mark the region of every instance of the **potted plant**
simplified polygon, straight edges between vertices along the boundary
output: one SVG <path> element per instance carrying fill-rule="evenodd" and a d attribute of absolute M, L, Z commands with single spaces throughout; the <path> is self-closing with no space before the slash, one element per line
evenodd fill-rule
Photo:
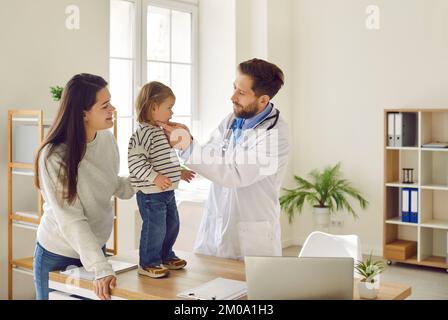
<path fill-rule="evenodd" d="M 54 86 L 56 87 L 50 87 L 50 92 L 52 96 L 54 102 L 55 101 L 60 101 L 62 94 L 63 88 L 59 86 Z"/>
<path fill-rule="evenodd" d="M 305 200 L 313 207 L 313 219 L 315 224 L 328 226 L 330 221 L 330 214 L 344 209 L 348 211 L 354 218 L 358 217 L 347 199 L 348 196 L 355 198 L 363 209 L 368 206 L 368 201 L 362 196 L 358 190 L 353 187 L 349 181 L 342 178 L 341 167 L 340 163 L 332 167 L 327 167 L 321 172 L 317 170 L 313 170 L 309 175 L 311 179 L 310 181 L 298 176 L 293 176 L 298 186 L 293 189 L 283 189 L 287 192 L 280 198 L 281 209 L 285 210 L 289 217 L 289 222 L 292 223 L 296 210 L 301 214 Z"/>
<path fill-rule="evenodd" d="M 380 274 L 384 271 L 385 267 L 383 261 L 372 261 L 372 253 L 366 261 L 360 261 L 355 264 L 355 268 L 356 270 L 362 278 L 358 284 L 358 289 L 360 298 L 369 299 L 374 299 L 377 297 L 379 289 L 379 278 Z"/>

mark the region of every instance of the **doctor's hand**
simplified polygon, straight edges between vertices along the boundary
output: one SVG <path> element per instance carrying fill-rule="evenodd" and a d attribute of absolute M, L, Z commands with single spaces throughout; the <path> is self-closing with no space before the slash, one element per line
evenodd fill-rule
<path fill-rule="evenodd" d="M 167 177 L 159 174 L 155 179 L 154 182 L 154 184 L 162 190 L 162 191 L 170 187 L 172 184 L 171 180 Z"/>
<path fill-rule="evenodd" d="M 183 180 L 189 183 L 190 183 L 193 178 L 195 177 L 196 173 L 196 172 L 189 170 L 182 170 L 181 173 L 181 180 Z"/>
<path fill-rule="evenodd" d="M 171 146 L 176 149 L 183 150 L 187 149 L 190 145 L 192 141 L 192 137 L 188 127 L 186 125 L 174 122 L 163 123 L 159 122 L 158 123 L 163 129 L 169 140 Z"/>
<path fill-rule="evenodd" d="M 103 278 L 98 279 L 94 281 L 93 285 L 95 294 L 102 300 L 111 300 L 110 291 L 116 287 L 116 278 L 114 275 L 110 275 Z"/>

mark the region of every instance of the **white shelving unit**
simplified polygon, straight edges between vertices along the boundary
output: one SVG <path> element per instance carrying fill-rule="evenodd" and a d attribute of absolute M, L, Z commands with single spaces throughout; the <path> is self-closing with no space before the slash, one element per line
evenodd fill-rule
<path fill-rule="evenodd" d="M 10 110 L 8 113 L 8 298 L 13 300 L 13 272 L 14 270 L 20 273 L 32 274 L 33 263 L 31 258 L 16 259 L 13 255 L 13 228 L 22 228 L 32 230 L 36 230 L 42 215 L 42 198 L 39 193 L 37 197 L 37 212 L 17 211 L 13 204 L 13 176 L 33 176 L 32 152 L 29 152 L 30 149 L 36 149 L 38 145 L 42 142 L 44 131 L 43 114 L 42 110 Z M 25 143 L 26 147 L 20 149 L 17 144 Z M 18 130 L 21 128 L 25 130 Z"/>
<path fill-rule="evenodd" d="M 448 269 L 447 249 L 448 235 L 448 149 L 426 148 L 421 146 L 432 141 L 448 141 L 448 109 L 385 109 L 384 114 L 385 127 L 384 138 L 384 229 L 383 240 L 385 257 L 390 262 L 395 261 L 412 264 Z M 417 140 L 416 145 L 399 147 L 388 147 L 388 116 L 389 112 L 409 112 L 416 113 L 418 118 Z M 402 222 L 401 211 L 401 188 L 414 188 L 418 190 L 418 196 L 419 210 L 418 223 Z M 391 250 L 398 250 L 402 248 L 404 253 L 406 247 L 412 246 L 412 242 L 416 247 L 415 255 L 402 259 L 390 258 L 395 256 Z M 414 168 L 414 184 L 403 184 L 401 174 L 403 168 Z"/>

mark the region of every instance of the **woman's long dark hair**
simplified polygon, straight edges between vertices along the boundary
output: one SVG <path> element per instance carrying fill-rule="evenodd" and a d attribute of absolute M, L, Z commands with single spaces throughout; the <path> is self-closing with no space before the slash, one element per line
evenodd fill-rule
<path fill-rule="evenodd" d="M 99 91 L 107 86 L 107 82 L 102 77 L 84 73 L 73 76 L 66 85 L 63 91 L 57 115 L 50 129 L 48 134 L 39 148 L 35 157 L 34 164 L 34 182 L 36 187 L 40 190 L 40 185 L 38 171 L 39 158 L 44 147 L 49 145 L 49 149 L 46 155 L 46 161 L 54 151 L 58 145 L 65 144 L 63 155 L 63 162 L 58 174 L 58 180 L 62 183 L 63 189 L 63 197 L 70 205 L 76 200 L 77 192 L 78 167 L 86 152 L 86 135 L 84 121 L 84 111 L 89 111 L 96 102 L 96 96 Z"/>

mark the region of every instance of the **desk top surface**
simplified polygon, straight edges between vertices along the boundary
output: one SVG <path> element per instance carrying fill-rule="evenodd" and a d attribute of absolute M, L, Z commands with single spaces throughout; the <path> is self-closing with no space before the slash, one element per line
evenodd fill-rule
<path fill-rule="evenodd" d="M 155 279 L 137 274 L 137 269 L 121 273 L 117 275 L 117 287 L 112 291 L 112 295 L 127 299 L 133 299 L 172 300 L 177 299 L 177 293 L 199 286 L 218 277 L 236 280 L 245 281 L 245 276 L 244 263 L 241 261 L 201 255 L 176 250 L 176 254 L 187 261 L 188 263 L 185 269 L 171 271 L 169 277 L 160 279 Z M 411 293 L 411 287 L 406 285 L 387 283 L 382 282 L 377 300 L 398 300 L 407 298 Z M 138 262 L 138 251 L 136 250 L 111 258 L 113 259 L 135 263 Z M 51 280 L 64 283 L 68 277 L 57 272 L 53 272 L 49 274 Z M 86 289 L 92 289 L 92 281 L 81 280 L 76 284 L 80 287 Z M 359 299 L 358 291 L 355 286 L 354 295 L 354 299 Z"/>

